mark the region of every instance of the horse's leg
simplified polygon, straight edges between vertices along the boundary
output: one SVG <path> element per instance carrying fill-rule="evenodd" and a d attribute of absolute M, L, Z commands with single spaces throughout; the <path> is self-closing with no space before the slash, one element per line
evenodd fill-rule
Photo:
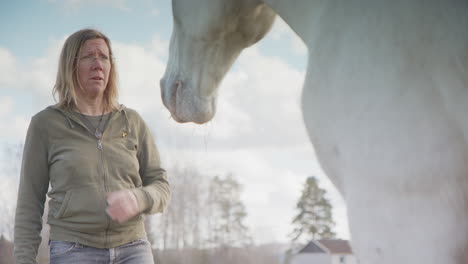
<path fill-rule="evenodd" d="M 360 259 L 360 264 L 440 264 L 468 264 L 468 147 L 463 126 L 446 107 L 440 94 L 423 84 L 405 92 L 405 96 L 395 96 L 394 91 L 383 90 L 374 98 L 368 98 L 374 91 L 368 92 L 355 89 L 344 89 L 342 99 L 337 91 L 319 90 L 317 81 L 314 91 L 307 76 L 303 96 L 303 110 L 305 123 L 318 157 L 328 175 L 343 194 L 347 204 L 353 250 Z M 353 112 L 365 104 L 369 111 Z M 346 90 L 351 90 L 353 94 L 346 94 Z"/>
<path fill-rule="evenodd" d="M 317 149 L 317 154 L 332 170 L 325 171 L 339 171 L 338 165 L 333 164 L 348 164 L 343 170 L 349 172 L 345 174 L 331 175 L 331 179 L 338 179 L 343 190 L 348 208 L 349 224 L 352 237 L 352 245 L 362 264 L 392 264 L 396 263 L 405 264 L 464 264 L 468 263 L 468 190 L 468 173 L 467 154 L 463 144 L 447 146 L 446 150 L 434 155 L 434 160 L 426 160 L 416 165 L 408 161 L 406 155 L 402 155 L 401 160 L 393 160 L 395 169 L 388 169 L 389 164 L 384 160 L 380 163 L 368 157 L 357 154 L 353 159 L 348 161 L 322 155 L 323 151 L 333 153 L 336 146 L 325 144 Z M 349 151 L 341 148 L 342 153 Z M 355 164 L 354 170 L 349 164 Z M 366 168 L 366 160 L 370 161 Z"/>
<path fill-rule="evenodd" d="M 428 178 L 428 182 L 420 182 L 418 187 L 404 187 L 404 183 L 394 182 L 395 185 L 402 184 L 396 188 L 390 188 L 374 182 L 360 182 L 354 185 L 356 189 L 348 190 L 347 195 L 348 213 L 354 251 L 361 258 L 361 264 L 371 264 L 375 263 L 388 264 L 397 263 L 406 264 L 463 264 L 468 263 L 468 254 L 467 201 L 466 192 L 468 185 L 465 180 L 458 181 L 446 180 L 438 181 L 449 175 L 460 179 L 466 176 L 466 166 L 460 164 L 453 167 L 447 166 L 437 173 L 432 170 L 425 171 L 432 176 Z M 374 177 L 375 174 L 363 177 L 363 171 L 360 176 L 351 174 L 350 177 L 355 176 L 360 179 Z M 438 184 L 431 185 L 432 178 L 439 178 L 435 180 Z M 409 171 L 406 177 L 414 177 Z"/>
<path fill-rule="evenodd" d="M 388 161 L 379 162 L 368 157 L 355 155 L 352 160 L 340 160 L 338 155 L 350 150 L 322 142 L 317 151 L 318 158 L 326 164 L 325 171 L 343 173 L 330 175 L 333 182 L 338 182 L 344 192 L 347 206 L 353 248 L 363 264 L 392 264 L 397 263 L 406 264 L 464 264 L 468 263 L 468 185 L 468 154 L 462 145 L 449 145 L 439 153 L 434 153 L 434 160 L 425 160 L 418 164 L 408 163 L 407 155 L 402 155 L 401 160 L 393 160 L 395 169 L 388 169 Z M 345 163 L 346 168 L 338 168 Z M 367 159 L 370 161 L 366 168 Z M 340 169 L 347 172 L 345 175 Z"/>

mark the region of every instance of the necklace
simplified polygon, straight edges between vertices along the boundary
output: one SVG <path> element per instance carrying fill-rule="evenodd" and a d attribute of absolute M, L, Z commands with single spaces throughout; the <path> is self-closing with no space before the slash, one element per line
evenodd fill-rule
<path fill-rule="evenodd" d="M 94 126 L 90 119 L 79 110 L 81 109 L 78 109 L 78 110 L 82 117 L 83 118 L 94 128 L 94 136 L 96 137 L 97 141 L 97 145 L 98 149 L 102 150 L 102 145 L 101 138 L 102 140 L 103 131 L 102 131 L 99 129 L 104 115 L 104 108 L 101 115 L 97 126 Z"/>

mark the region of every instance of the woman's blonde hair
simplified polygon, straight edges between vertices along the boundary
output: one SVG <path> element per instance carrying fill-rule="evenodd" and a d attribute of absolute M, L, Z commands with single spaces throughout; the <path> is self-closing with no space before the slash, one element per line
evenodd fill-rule
<path fill-rule="evenodd" d="M 77 105 L 78 98 L 76 93 L 76 89 L 81 89 L 78 78 L 77 68 L 78 58 L 82 47 L 87 40 L 98 39 L 102 39 L 106 42 L 109 52 L 110 65 L 111 65 L 107 87 L 105 89 L 103 98 L 104 110 L 115 110 L 118 106 L 118 97 L 117 74 L 110 42 L 109 38 L 102 33 L 94 29 L 83 29 L 74 33 L 67 38 L 65 42 L 60 55 L 57 76 L 55 85 L 53 89 L 53 93 L 55 100 L 58 93 L 58 106 L 65 109 L 71 109 Z"/>

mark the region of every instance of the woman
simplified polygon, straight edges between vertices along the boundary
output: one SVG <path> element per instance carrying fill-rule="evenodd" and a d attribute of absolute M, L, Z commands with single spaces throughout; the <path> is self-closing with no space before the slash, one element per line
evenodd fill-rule
<path fill-rule="evenodd" d="M 142 215 L 162 212 L 168 203 L 170 192 L 165 170 L 160 167 L 160 158 L 149 129 L 135 111 L 117 104 L 117 76 L 110 41 L 104 34 L 92 29 L 85 29 L 72 34 L 66 41 L 62 49 L 54 94 L 58 94 L 58 103 L 45 109 L 34 116 L 30 123 L 25 143 L 15 223 L 15 254 L 18 264 L 34 263 L 40 241 L 41 221 L 46 195 L 50 197 L 49 203 L 48 222 L 50 226 L 50 263 L 153 263 L 151 248 L 146 239 Z"/>

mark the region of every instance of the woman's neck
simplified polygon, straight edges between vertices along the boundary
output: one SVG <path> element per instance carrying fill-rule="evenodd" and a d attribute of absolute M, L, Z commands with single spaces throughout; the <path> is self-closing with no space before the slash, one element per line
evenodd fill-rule
<path fill-rule="evenodd" d="M 91 116 L 96 116 L 101 115 L 105 113 L 104 104 L 102 100 L 90 100 L 87 98 L 80 98 L 77 103 L 76 108 L 77 111 L 83 114 Z"/>

